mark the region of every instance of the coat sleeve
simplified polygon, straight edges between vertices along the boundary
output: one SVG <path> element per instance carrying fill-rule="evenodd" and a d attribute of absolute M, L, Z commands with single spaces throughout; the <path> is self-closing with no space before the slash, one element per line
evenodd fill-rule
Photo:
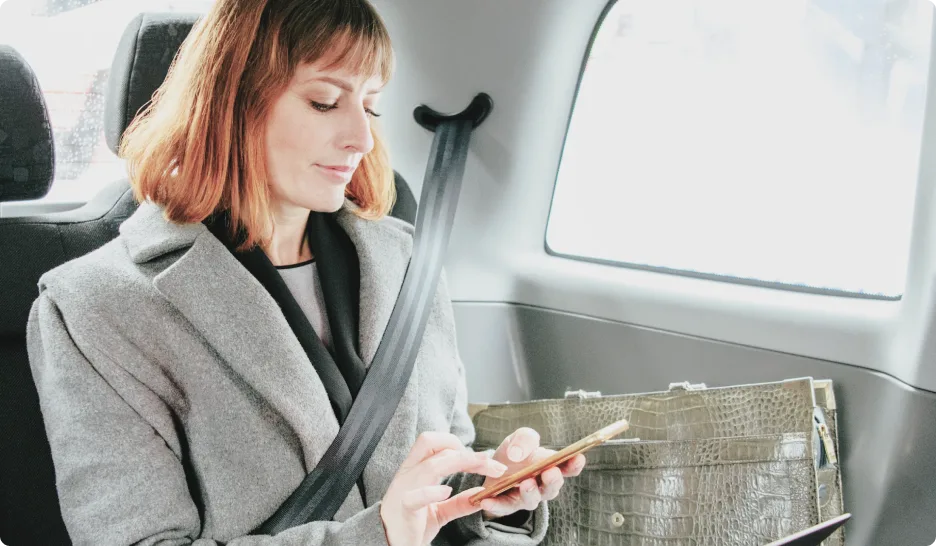
<path fill-rule="evenodd" d="M 67 324 L 81 317 L 66 319 L 46 290 L 33 304 L 28 325 L 28 352 L 54 462 L 58 493 L 65 523 L 74 545 L 180 545 L 215 546 L 216 540 L 200 537 L 202 525 L 199 510 L 189 491 L 184 468 L 178 456 L 153 424 L 128 401 L 140 395 L 133 389 L 145 389 L 90 341 L 83 338 L 76 342 Z M 387 545 L 379 513 L 379 503 L 342 522 L 315 522 L 296 527 L 275 536 L 249 536 L 225 538 L 224 543 L 230 546 L 334 546 L 350 544 Z"/>
<path fill-rule="evenodd" d="M 540 544 L 545 536 L 548 523 L 548 507 L 546 502 L 541 502 L 524 524 L 516 527 L 492 521 L 484 521 L 480 512 L 457 520 L 445 526 L 440 538 L 449 542 L 438 541 L 432 544 L 468 544 L 472 546 L 526 546 Z M 450 348 L 452 361 L 456 364 L 458 380 L 451 422 L 450 432 L 457 437 L 466 445 L 471 445 L 476 437 L 473 424 L 468 413 L 468 400 L 466 378 L 463 362 L 458 354 L 453 310 L 447 288 L 444 272 L 439 282 L 439 289 L 437 303 L 442 313 L 442 323 L 447 344 Z M 445 483 L 453 488 L 453 494 L 483 485 L 484 476 L 460 473 L 449 477 Z"/>

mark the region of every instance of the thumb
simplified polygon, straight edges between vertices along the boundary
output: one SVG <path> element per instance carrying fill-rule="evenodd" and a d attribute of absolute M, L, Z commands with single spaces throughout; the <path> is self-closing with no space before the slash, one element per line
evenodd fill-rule
<path fill-rule="evenodd" d="M 534 430 L 528 427 L 521 427 L 505 439 L 495 452 L 494 459 L 505 464 L 515 464 L 520 463 L 526 460 L 534 454 L 539 446 L 540 440 L 539 434 Z"/>

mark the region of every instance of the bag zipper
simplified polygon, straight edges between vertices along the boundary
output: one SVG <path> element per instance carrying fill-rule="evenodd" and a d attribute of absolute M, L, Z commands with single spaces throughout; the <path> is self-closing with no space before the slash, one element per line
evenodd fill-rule
<path fill-rule="evenodd" d="M 838 461 L 833 439 L 826 422 L 824 414 L 819 408 L 815 408 L 814 414 L 815 428 L 820 440 L 821 456 L 821 460 L 817 462 L 817 466 L 822 467 L 828 464 L 833 465 L 837 465 Z"/>

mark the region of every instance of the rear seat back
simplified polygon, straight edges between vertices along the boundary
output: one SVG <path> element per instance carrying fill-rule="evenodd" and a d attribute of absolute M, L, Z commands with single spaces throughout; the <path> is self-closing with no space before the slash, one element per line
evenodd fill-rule
<path fill-rule="evenodd" d="M 131 196 L 124 190 L 109 188 L 87 205 L 73 211 L 45 216 L 0 219 L 0 386 L 0 541 L 10 546 L 70 544 L 57 502 L 52 461 L 26 353 L 26 323 L 30 307 L 37 294 L 37 281 L 42 274 L 68 260 L 86 253 L 114 237 L 118 226 L 135 207 Z M 47 111 L 34 75 L 25 61 L 11 49 L 0 46 L 0 103 L 0 126 L 3 138 L 0 146 L 0 201 L 40 198 L 48 192 L 54 177 L 53 141 Z"/>

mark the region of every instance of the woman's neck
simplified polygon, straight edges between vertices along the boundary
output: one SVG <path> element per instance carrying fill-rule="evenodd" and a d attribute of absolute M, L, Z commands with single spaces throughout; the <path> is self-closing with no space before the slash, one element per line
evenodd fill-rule
<path fill-rule="evenodd" d="M 278 210 L 273 214 L 274 227 L 272 236 L 268 244 L 262 248 L 274 266 L 286 266 L 310 261 L 313 257 L 306 235 L 306 229 L 310 211 L 299 208 L 291 208 L 287 210 Z"/>

